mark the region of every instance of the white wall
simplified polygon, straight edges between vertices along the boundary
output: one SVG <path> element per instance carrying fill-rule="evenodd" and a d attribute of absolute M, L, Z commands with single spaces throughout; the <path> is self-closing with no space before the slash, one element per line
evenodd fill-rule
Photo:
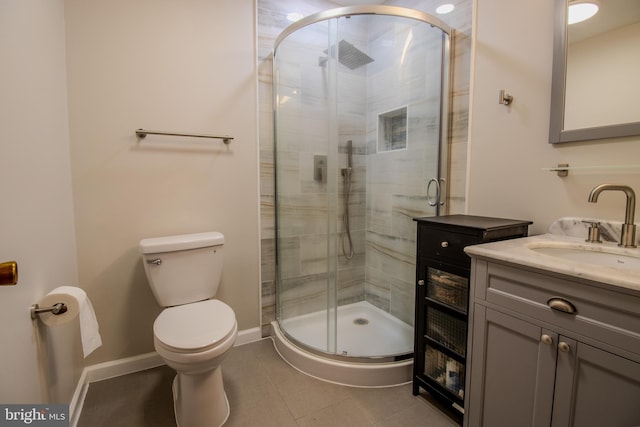
<path fill-rule="evenodd" d="M 574 166 L 638 164 L 640 156 L 640 137 L 626 140 L 572 143 L 553 146 L 548 143 L 553 27 L 553 1 L 477 0 L 475 56 L 473 75 L 468 186 L 468 210 L 470 214 L 534 220 L 535 224 L 530 229 L 531 234 L 544 233 L 554 219 L 564 216 L 579 216 L 618 220 L 623 220 L 625 200 L 623 193 L 603 193 L 596 205 L 587 202 L 588 193 L 595 185 L 605 182 L 628 184 L 640 193 L 640 172 L 572 172 L 566 179 L 541 169 L 563 163 Z M 510 107 L 497 104 L 499 89 L 505 89 L 515 97 Z"/>
<path fill-rule="evenodd" d="M 72 169 L 80 282 L 94 302 L 104 345 L 87 360 L 91 364 L 153 351 L 152 323 L 160 310 L 148 287 L 137 245 L 141 238 L 204 231 L 221 231 L 225 236 L 225 256 L 222 283 L 217 296 L 234 308 L 240 329 L 259 327 L 259 285 L 258 190 L 254 4 L 252 0 L 224 1 L 192 0 L 183 1 L 163 0 L 66 0 L 68 82 Z M 236 138 L 228 147 L 219 141 L 150 136 L 138 143 L 134 134 L 135 128 L 231 135 Z"/>
<path fill-rule="evenodd" d="M 56 286 L 78 284 L 71 185 L 67 112 L 65 60 L 64 5 L 62 0 L 3 0 L 0 4 L 0 56 L 2 63 L 2 76 L 0 80 L 0 183 L 2 190 L 0 214 L 0 262 L 15 260 L 18 264 L 18 284 L 14 286 L 0 286 L 0 343 L 0 403 L 38 403 L 47 401 L 45 364 L 38 361 L 45 343 L 37 334 L 37 323 L 30 319 L 28 308 Z M 81 366 L 69 366 L 70 370 L 58 374 L 76 381 Z M 58 366 L 67 366 L 63 361 Z"/>

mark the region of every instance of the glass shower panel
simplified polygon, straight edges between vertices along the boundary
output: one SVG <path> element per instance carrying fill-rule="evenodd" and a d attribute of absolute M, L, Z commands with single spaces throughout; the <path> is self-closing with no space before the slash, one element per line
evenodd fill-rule
<path fill-rule="evenodd" d="M 331 213 L 335 196 L 335 156 L 330 152 L 335 116 L 335 94 L 330 90 L 331 62 L 320 65 L 330 42 L 330 22 L 323 21 L 298 30 L 281 43 L 274 56 L 275 125 L 276 217 L 276 227 L 278 318 L 286 333 L 316 349 L 331 352 L 330 341 L 335 342 L 334 338 L 329 336 L 330 318 L 331 306 L 330 301 L 335 299 L 330 285 L 335 276 L 328 267 L 328 257 L 332 252 L 330 235 L 336 231 Z M 308 317 L 303 329 L 298 328 L 301 322 L 288 320 Z M 312 334 L 307 330 L 311 324 Z"/>
<path fill-rule="evenodd" d="M 347 245 L 339 244 L 338 305 L 342 306 L 360 301 L 373 305 L 405 326 L 412 327 L 414 319 L 415 244 L 415 217 L 437 215 L 438 206 L 430 206 L 427 200 L 427 181 L 444 176 L 444 171 L 440 170 L 442 128 L 441 105 L 444 79 L 448 76 L 447 64 L 442 62 L 449 52 L 443 52 L 443 32 L 420 21 L 395 16 L 361 15 L 339 20 L 339 40 L 348 42 L 344 56 L 350 58 L 348 63 L 339 62 L 337 81 L 338 88 L 339 166 L 343 172 L 339 209 L 341 218 L 348 203 L 349 226 L 355 254 L 350 260 L 343 249 Z M 375 347 L 380 336 L 374 333 L 370 338 L 360 335 L 359 352 L 344 351 L 340 343 L 352 339 L 341 336 L 342 328 L 338 328 L 337 353 L 364 357 Z M 350 185 L 346 185 L 344 169 L 349 167 L 349 154 L 352 158 Z M 340 244 L 344 242 L 346 220 L 341 220 Z M 376 349 L 375 354 L 385 351 Z"/>

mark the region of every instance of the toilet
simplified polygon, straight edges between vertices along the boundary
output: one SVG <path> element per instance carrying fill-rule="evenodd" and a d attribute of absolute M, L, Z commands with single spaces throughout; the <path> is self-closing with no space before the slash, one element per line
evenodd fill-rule
<path fill-rule="evenodd" d="M 176 422 L 179 427 L 221 426 L 227 421 L 230 412 L 229 405 L 224 389 L 220 364 L 237 338 L 237 324 L 234 312 L 227 304 L 213 298 L 217 293 L 222 271 L 224 236 L 218 232 L 201 233 L 142 239 L 139 245 L 149 285 L 158 303 L 165 308 L 155 320 L 153 328 L 155 349 L 168 365 L 178 372 L 172 383 Z"/>

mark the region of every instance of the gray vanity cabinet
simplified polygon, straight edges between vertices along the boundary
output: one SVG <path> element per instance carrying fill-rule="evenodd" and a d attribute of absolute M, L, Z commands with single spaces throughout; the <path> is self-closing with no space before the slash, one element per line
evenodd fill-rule
<path fill-rule="evenodd" d="M 640 295 L 636 292 L 546 274 L 540 270 L 527 270 L 485 260 L 473 258 L 470 312 L 473 332 L 469 340 L 469 381 L 467 385 L 465 426 L 563 426 L 590 427 L 640 426 Z M 576 309 L 574 314 L 553 311 L 546 302 L 552 298 L 559 298 L 570 303 Z"/>

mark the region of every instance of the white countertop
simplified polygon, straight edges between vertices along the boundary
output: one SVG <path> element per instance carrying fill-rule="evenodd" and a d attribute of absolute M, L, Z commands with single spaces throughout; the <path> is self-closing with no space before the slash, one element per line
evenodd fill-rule
<path fill-rule="evenodd" d="M 537 252 L 531 249 L 537 246 L 551 247 L 570 244 L 573 248 L 582 248 L 597 252 L 615 252 L 616 254 L 640 258 L 640 248 L 619 248 L 616 243 L 609 242 L 599 243 L 586 243 L 584 238 L 556 235 L 554 233 L 470 246 L 465 248 L 465 252 L 473 257 L 479 257 L 512 263 L 574 277 L 626 288 L 640 292 L 640 269 L 624 269 L 597 265 L 579 261 L 573 261 Z"/>

